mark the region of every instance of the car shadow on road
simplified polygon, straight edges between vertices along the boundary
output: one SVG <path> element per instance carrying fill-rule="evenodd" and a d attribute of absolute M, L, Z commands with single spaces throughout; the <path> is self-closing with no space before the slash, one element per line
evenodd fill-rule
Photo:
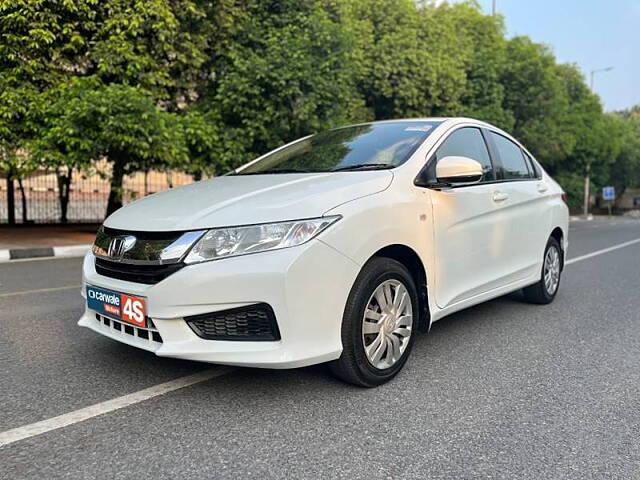
<path fill-rule="evenodd" d="M 465 344 L 476 344 L 495 334 L 500 329 L 511 323 L 519 323 L 527 316 L 527 310 L 540 307 L 525 302 L 520 291 L 466 309 L 446 317 L 433 324 L 430 332 L 418 334 L 412 352 L 412 357 L 408 365 L 413 370 L 423 370 L 428 363 L 447 361 L 451 360 L 450 354 L 453 349 L 464 348 Z M 258 385 L 278 385 L 277 389 L 266 388 L 265 392 L 280 393 L 282 388 L 292 391 L 301 386 L 308 388 L 337 388 L 341 390 L 353 390 L 354 387 L 343 384 L 332 376 L 327 364 L 321 364 L 301 368 L 284 370 L 238 367 L 225 376 L 226 380 L 218 379 L 214 380 L 218 394 L 223 394 L 224 385 L 241 385 L 254 391 Z M 151 374 L 161 371 L 165 375 L 168 370 L 177 376 L 191 374 L 213 366 L 203 363 L 155 356 L 154 354 L 102 338 L 93 353 L 100 364 L 100 358 L 107 359 L 113 369 L 127 375 L 132 373 L 125 367 L 130 364 L 136 365 L 136 371 Z"/>
<path fill-rule="evenodd" d="M 488 336 L 496 335 L 496 331 L 505 328 L 511 331 L 509 324 L 518 325 L 529 317 L 532 310 L 539 309 L 539 306 L 530 304 L 525 301 L 521 292 L 515 292 L 452 314 L 434 323 L 429 333 L 419 333 L 416 339 L 409 364 L 414 369 L 426 370 L 423 367 L 432 362 L 451 361 L 450 354 L 453 348 L 464 348 L 465 344 L 482 342 Z M 235 375 L 250 376 L 257 382 L 283 380 L 287 382 L 300 382 L 305 384 L 330 385 L 345 387 L 341 382 L 333 377 L 327 364 L 322 364 L 291 370 L 250 369 L 246 368 L 237 371 Z M 347 385 L 347 389 L 353 388 Z"/>

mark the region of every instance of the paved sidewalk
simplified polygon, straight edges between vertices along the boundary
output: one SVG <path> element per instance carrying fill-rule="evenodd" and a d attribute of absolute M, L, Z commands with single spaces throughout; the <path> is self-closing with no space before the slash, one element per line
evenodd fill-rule
<path fill-rule="evenodd" d="M 98 225 L 30 225 L 12 227 L 4 226 L 0 227 L 0 262 L 41 257 L 71 257 L 84 255 L 91 246 L 94 240 Z"/>
<path fill-rule="evenodd" d="M 12 249 L 65 246 L 91 244 L 94 240 L 98 225 L 54 225 L 50 226 L 46 225 L 37 225 L 32 226 L 18 226 L 14 227 L 0 226 L 0 249 Z"/>

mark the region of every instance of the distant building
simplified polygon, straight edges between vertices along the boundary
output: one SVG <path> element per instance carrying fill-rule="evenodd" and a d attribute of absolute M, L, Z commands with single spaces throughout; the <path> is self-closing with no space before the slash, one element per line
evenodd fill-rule
<path fill-rule="evenodd" d="M 625 210 L 640 209 L 640 188 L 627 188 L 621 196 L 617 199 L 615 204 L 618 209 Z"/>

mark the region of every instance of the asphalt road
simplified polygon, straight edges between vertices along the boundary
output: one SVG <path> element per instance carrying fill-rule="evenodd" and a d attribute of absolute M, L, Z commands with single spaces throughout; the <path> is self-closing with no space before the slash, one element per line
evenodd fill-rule
<path fill-rule="evenodd" d="M 334 380 L 322 366 L 286 371 L 247 369 L 220 370 L 221 376 L 0 447 L 0 478 L 347 478 L 423 478 L 640 479 L 640 242 L 567 265 L 556 302 L 548 306 L 528 305 L 516 293 L 464 311 L 436 323 L 430 334 L 419 337 L 409 362 L 395 381 L 376 389 L 357 389 Z M 0 263 L 0 433 L 49 419 L 212 367 L 207 365 L 161 358 L 118 343 L 76 326 L 83 304 L 78 290 L 80 259 Z M 616 219 L 572 224 L 569 258 L 577 258 L 595 251 L 640 238 L 640 221 Z"/>

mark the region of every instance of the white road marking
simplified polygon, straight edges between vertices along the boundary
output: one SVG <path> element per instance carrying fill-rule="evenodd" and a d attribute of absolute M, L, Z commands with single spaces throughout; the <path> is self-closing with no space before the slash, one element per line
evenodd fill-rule
<path fill-rule="evenodd" d="M 231 367 L 220 367 L 186 376 L 119 397 L 42 421 L 5 431 L 0 433 L 0 447 L 54 430 L 78 423 L 149 399 L 158 396 L 221 376 L 235 369 Z"/>
<path fill-rule="evenodd" d="M 570 259 L 565 262 L 565 265 L 568 265 L 584 260 L 607 253 L 613 251 L 635 244 L 640 243 L 640 239 L 636 239 L 630 241 L 619 244 L 606 248 L 599 250 L 580 256 Z"/>
<path fill-rule="evenodd" d="M 0 293 L 0 297 L 7 297 L 21 295 L 40 293 L 58 291 L 74 289 L 80 289 L 82 285 L 70 285 L 68 286 L 54 287 L 38 289 L 18 291 L 14 292 L 4 293 Z"/>

